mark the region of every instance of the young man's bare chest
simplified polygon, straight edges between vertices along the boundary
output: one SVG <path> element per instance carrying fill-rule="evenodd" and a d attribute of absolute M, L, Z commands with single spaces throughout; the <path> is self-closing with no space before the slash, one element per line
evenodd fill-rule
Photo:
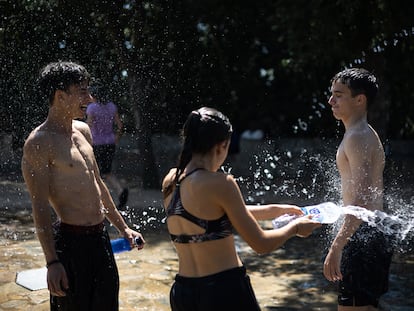
<path fill-rule="evenodd" d="M 50 142 L 50 169 L 58 171 L 61 173 L 71 175 L 82 175 L 86 173 L 92 173 L 95 169 L 93 150 L 92 147 L 84 137 L 80 133 L 76 133 L 69 137 L 62 135 L 52 135 Z"/>
<path fill-rule="evenodd" d="M 82 207 L 82 213 L 89 211 L 96 216 L 100 206 L 99 202 L 100 192 L 96 177 L 97 176 L 96 165 L 94 159 L 92 146 L 89 143 L 80 133 L 76 133 L 70 137 L 66 137 L 62 135 L 56 135 L 51 138 L 50 145 L 51 146 L 49 175 L 50 199 L 59 211 L 60 216 L 66 219 L 75 212 L 76 208 Z"/>

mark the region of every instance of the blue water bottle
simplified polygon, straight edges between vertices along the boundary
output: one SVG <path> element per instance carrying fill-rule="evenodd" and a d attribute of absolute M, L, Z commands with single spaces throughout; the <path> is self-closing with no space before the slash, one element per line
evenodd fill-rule
<path fill-rule="evenodd" d="M 132 249 L 129 240 L 126 238 L 117 238 L 119 239 L 111 240 L 111 245 L 113 252 L 114 253 L 118 253 L 126 251 L 130 251 Z M 136 245 L 142 244 L 142 239 L 139 237 L 138 237 L 134 239 Z"/>

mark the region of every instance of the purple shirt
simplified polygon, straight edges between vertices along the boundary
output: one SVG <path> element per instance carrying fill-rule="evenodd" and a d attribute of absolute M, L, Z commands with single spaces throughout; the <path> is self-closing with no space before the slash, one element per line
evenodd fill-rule
<path fill-rule="evenodd" d="M 117 106 L 112 102 L 108 102 L 107 104 L 93 103 L 88 105 L 86 112 L 87 116 L 92 121 L 90 124 L 91 132 L 93 141 L 93 145 L 115 144 L 114 122 L 115 116 L 117 112 Z"/>

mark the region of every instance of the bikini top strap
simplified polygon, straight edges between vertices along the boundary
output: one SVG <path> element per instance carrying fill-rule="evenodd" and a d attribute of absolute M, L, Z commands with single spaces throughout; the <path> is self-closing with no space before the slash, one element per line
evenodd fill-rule
<path fill-rule="evenodd" d="M 176 186 L 179 186 L 182 181 L 187 177 L 199 170 L 204 170 L 204 168 L 196 168 L 194 169 L 188 173 L 182 178 L 177 182 Z"/>

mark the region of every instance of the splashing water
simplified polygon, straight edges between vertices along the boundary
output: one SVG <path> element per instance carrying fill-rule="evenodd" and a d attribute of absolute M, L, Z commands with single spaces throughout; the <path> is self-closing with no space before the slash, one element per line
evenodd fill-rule
<path fill-rule="evenodd" d="M 327 202 L 316 205 L 303 207 L 302 210 L 307 214 L 315 215 L 313 219 L 325 224 L 336 223 L 340 217 L 346 215 L 352 215 L 368 224 L 369 226 L 374 227 L 391 238 L 389 240 L 394 241 L 394 246 L 400 245 L 410 238 L 410 233 L 413 231 L 414 221 L 411 217 L 406 219 L 402 216 L 391 215 L 379 210 L 372 211 L 362 207 L 349 205 L 341 207 L 332 202 Z M 274 228 L 280 228 L 299 216 L 286 214 L 274 219 L 272 222 Z"/>
<path fill-rule="evenodd" d="M 314 140 L 308 141 L 299 139 L 287 141 L 281 140 L 263 142 L 259 148 L 251 149 L 251 156 L 242 160 L 243 167 L 248 167 L 248 172 L 244 171 L 239 167 L 230 165 L 225 171 L 233 173 L 242 189 L 247 203 L 264 204 L 271 202 L 277 202 L 290 203 L 302 206 L 317 204 L 328 201 L 341 203 L 341 183 L 335 160 L 336 145 L 335 141 L 323 140 Z M 410 183 L 404 181 L 410 177 L 397 172 L 385 171 L 387 181 L 383 199 L 387 204 L 387 213 L 378 211 L 374 212 L 355 206 L 342 207 L 344 214 L 351 214 L 368 223 L 392 238 L 395 247 L 402 253 L 413 250 L 414 204 L 414 200 L 411 189 L 407 187 Z M 340 224 L 340 220 L 336 224 L 326 227 L 321 235 L 322 239 L 330 239 L 335 236 Z"/>
<path fill-rule="evenodd" d="M 382 232 L 387 235 L 394 236 L 397 242 L 401 242 L 409 238 L 414 226 L 414 219 L 405 219 L 404 215 L 399 216 L 393 215 L 388 214 L 382 211 L 377 210 L 373 211 L 357 206 L 343 206 L 342 209 L 342 213 L 345 214 L 352 215 L 361 220 L 369 224 L 370 226 L 375 227 Z"/>
<path fill-rule="evenodd" d="M 165 213 L 163 209 L 160 204 L 160 206 L 148 206 L 142 210 L 136 210 L 128 205 L 125 211 L 120 211 L 121 215 L 130 223 L 131 223 L 135 230 L 141 231 L 145 231 L 152 230 L 158 231 L 162 230 L 165 224 L 166 219 L 165 217 Z"/>
<path fill-rule="evenodd" d="M 332 141 L 314 140 L 287 140 L 280 139 L 265 141 L 258 148 L 252 149 L 252 155 L 240 162 L 244 168 L 248 168 L 248 172 L 240 167 L 231 167 L 224 171 L 234 172 L 236 179 L 246 195 L 246 202 L 251 203 L 265 203 L 269 197 L 277 197 L 278 201 L 292 202 L 302 205 L 316 204 L 323 201 L 339 201 L 339 181 L 335 164 L 335 145 Z"/>

